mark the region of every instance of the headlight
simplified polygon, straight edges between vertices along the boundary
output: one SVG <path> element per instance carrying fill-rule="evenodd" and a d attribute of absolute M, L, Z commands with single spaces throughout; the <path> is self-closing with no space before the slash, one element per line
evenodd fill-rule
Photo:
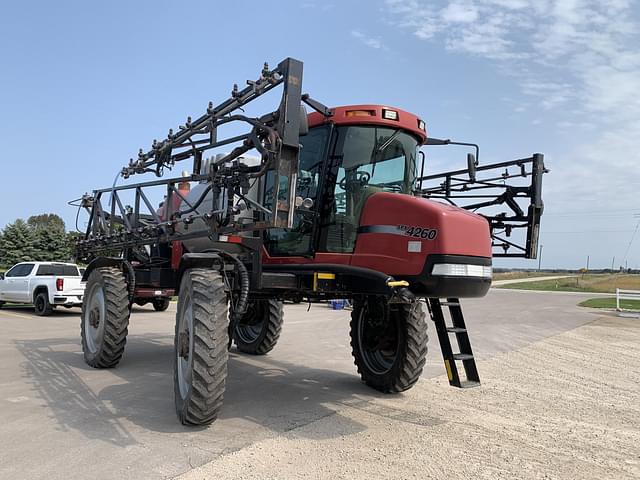
<path fill-rule="evenodd" d="M 432 275 L 445 276 L 473 277 L 492 278 L 492 266 L 487 266 L 467 264 L 438 263 L 433 266 Z"/>

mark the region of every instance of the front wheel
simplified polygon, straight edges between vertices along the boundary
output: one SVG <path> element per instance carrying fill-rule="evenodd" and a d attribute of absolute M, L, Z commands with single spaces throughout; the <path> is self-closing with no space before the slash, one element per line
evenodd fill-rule
<path fill-rule="evenodd" d="M 36 295 L 34 302 L 34 306 L 35 314 L 39 316 L 47 316 L 51 314 L 53 310 L 48 297 L 48 293 L 44 292 L 41 292 Z"/>
<path fill-rule="evenodd" d="M 250 301 L 247 311 L 237 325 L 233 334 L 234 340 L 238 349 L 242 352 L 255 355 L 264 355 L 274 348 L 278 340 L 281 333 L 283 321 L 283 304 L 281 301 L 260 299 Z"/>
<path fill-rule="evenodd" d="M 82 346 L 85 362 L 93 368 L 108 368 L 115 367 L 119 362 L 124 352 L 128 332 L 129 316 L 129 301 L 127 284 L 123 272 L 110 266 L 93 270 L 88 278 L 82 306 L 81 323 L 81 330 Z"/>
<path fill-rule="evenodd" d="M 217 417 L 222 404 L 227 373 L 228 351 L 228 302 L 223 279 L 219 272 L 206 269 L 194 268 L 186 271 L 181 279 L 176 320 L 174 347 L 174 393 L 177 416 L 183 425 L 205 425 L 214 421 Z"/>
<path fill-rule="evenodd" d="M 390 304 L 383 298 L 370 297 L 364 301 L 354 302 L 350 327 L 351 345 L 354 362 L 363 381 L 372 388 L 387 393 L 402 392 L 412 387 L 420 377 L 425 363 L 427 351 L 427 325 L 424 308 L 421 302 Z"/>

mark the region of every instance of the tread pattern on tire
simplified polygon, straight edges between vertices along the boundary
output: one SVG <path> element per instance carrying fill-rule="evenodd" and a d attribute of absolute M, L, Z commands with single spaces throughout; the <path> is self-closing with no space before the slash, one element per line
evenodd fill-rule
<path fill-rule="evenodd" d="M 410 304 L 398 304 L 393 306 L 398 310 L 400 326 L 403 330 L 403 336 L 404 340 L 395 363 L 390 372 L 382 376 L 373 372 L 369 371 L 359 351 L 358 332 L 358 325 L 360 314 L 364 306 L 361 302 L 355 303 L 351 316 L 350 333 L 352 353 L 357 370 L 362 379 L 368 386 L 385 393 L 397 393 L 408 390 L 417 382 L 421 375 L 425 364 L 428 347 L 428 339 L 426 313 L 422 302 L 417 301 Z"/>
<path fill-rule="evenodd" d="M 263 326 L 262 332 L 254 342 L 246 343 L 234 331 L 234 340 L 239 351 L 254 355 L 263 355 L 271 351 L 275 346 L 281 334 L 284 316 L 283 302 L 277 300 L 270 299 L 266 300 L 256 300 L 264 303 L 262 314 L 266 317 Z"/>
<path fill-rule="evenodd" d="M 184 273 L 180 291 L 180 297 L 176 322 L 175 348 L 178 349 L 178 316 L 187 305 L 183 304 L 185 297 L 190 298 L 193 310 L 193 337 L 192 383 L 186 399 L 181 398 L 177 374 L 177 359 L 174 351 L 174 385 L 176 400 L 176 411 L 181 422 L 186 425 L 205 425 L 215 421 L 223 402 L 227 373 L 228 351 L 228 312 L 227 297 L 223 280 L 219 272 L 206 269 L 193 268 Z"/>
<path fill-rule="evenodd" d="M 91 283 L 101 282 L 103 286 L 105 306 L 104 333 L 102 339 L 102 343 L 95 354 L 91 353 L 85 343 L 85 318 L 88 301 L 82 303 L 81 328 L 82 344 L 86 363 L 95 368 L 111 368 L 116 366 L 122 358 L 124 352 L 128 330 L 130 312 L 127 285 L 124 275 L 118 268 L 108 267 L 95 269 L 90 275 L 87 282 L 87 291 L 89 291 Z"/>

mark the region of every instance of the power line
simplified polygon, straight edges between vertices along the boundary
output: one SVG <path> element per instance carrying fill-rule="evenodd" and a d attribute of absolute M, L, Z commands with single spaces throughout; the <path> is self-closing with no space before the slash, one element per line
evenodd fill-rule
<path fill-rule="evenodd" d="M 628 254 L 635 237 L 639 227 L 640 227 L 640 220 L 639 220 L 636 225 L 636 226 L 635 230 L 634 230 L 630 241 L 624 256 L 622 260 L 626 262 Z"/>

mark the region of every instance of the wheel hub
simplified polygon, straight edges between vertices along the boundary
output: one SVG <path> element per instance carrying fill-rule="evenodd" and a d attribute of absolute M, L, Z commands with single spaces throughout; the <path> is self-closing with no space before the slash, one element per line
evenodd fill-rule
<path fill-rule="evenodd" d="M 100 312 L 99 308 L 96 307 L 89 312 L 89 324 L 94 328 L 98 328 L 100 321 Z"/>
<path fill-rule="evenodd" d="M 178 343 L 178 355 L 182 358 L 187 359 L 189 355 L 189 331 L 179 332 Z"/>

